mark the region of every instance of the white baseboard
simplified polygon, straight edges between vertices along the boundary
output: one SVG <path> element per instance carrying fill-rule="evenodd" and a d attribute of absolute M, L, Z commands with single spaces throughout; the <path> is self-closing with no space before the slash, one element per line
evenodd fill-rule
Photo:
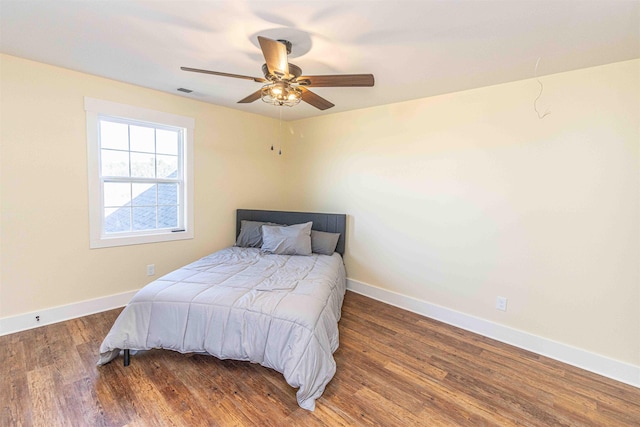
<path fill-rule="evenodd" d="M 116 308 L 126 305 L 137 291 L 131 291 L 79 302 L 45 309 L 8 317 L 0 318 L 0 336 L 47 325 L 71 319 Z M 35 319 L 37 315 L 39 320 Z"/>
<path fill-rule="evenodd" d="M 640 388 L 640 367 L 619 361 L 581 349 L 554 341 L 440 306 L 421 300 L 377 287 L 352 279 L 347 279 L 347 288 L 352 291 L 391 305 L 506 343 L 598 374 Z M 0 336 L 59 322 L 116 308 L 126 305 L 138 290 L 127 292 L 31 312 L 9 317 L 0 318 Z M 36 320 L 37 315 L 40 320 Z"/>
<path fill-rule="evenodd" d="M 421 300 L 377 287 L 352 279 L 347 279 L 347 289 L 382 302 L 482 335 L 577 367 L 636 387 L 640 387 L 640 367 L 619 361 L 568 345 L 557 342 L 483 319 L 459 312 Z"/>

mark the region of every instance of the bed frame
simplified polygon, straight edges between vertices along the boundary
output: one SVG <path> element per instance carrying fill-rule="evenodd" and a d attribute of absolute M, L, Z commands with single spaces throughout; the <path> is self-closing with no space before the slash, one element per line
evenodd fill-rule
<path fill-rule="evenodd" d="M 345 251 L 346 221 L 346 214 L 340 214 L 314 213 L 299 212 L 277 211 L 260 210 L 238 209 L 236 215 L 236 239 L 239 234 L 242 220 L 269 222 L 289 225 L 303 223 L 313 221 L 312 230 L 336 233 L 341 233 L 337 244 L 336 251 L 343 256 Z M 123 349 L 124 366 L 130 366 L 130 349 Z"/>

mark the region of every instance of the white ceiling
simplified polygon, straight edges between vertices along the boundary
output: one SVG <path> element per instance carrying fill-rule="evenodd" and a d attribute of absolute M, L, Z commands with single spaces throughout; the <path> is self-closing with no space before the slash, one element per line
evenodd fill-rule
<path fill-rule="evenodd" d="M 376 80 L 374 88 L 314 88 L 315 92 L 337 105 L 324 113 L 305 103 L 283 110 L 283 120 L 291 120 L 419 98 L 534 77 L 535 63 L 540 58 L 538 76 L 632 59 L 640 57 L 640 1 L 597 0 L 541 1 L 531 0 L 415 1 L 369 1 L 363 0 L 315 1 L 224 0 L 210 1 L 0 0 L 0 52 L 126 82 L 236 109 L 277 118 L 280 109 L 259 101 L 249 104 L 236 104 L 239 100 L 260 88 L 259 83 L 249 81 L 180 71 L 182 66 L 260 77 L 263 60 L 256 35 L 290 40 L 294 45 L 289 61 L 300 66 L 307 75 L 353 73 L 373 73 Z M 187 96 L 175 90 L 181 87 L 195 90 Z"/>

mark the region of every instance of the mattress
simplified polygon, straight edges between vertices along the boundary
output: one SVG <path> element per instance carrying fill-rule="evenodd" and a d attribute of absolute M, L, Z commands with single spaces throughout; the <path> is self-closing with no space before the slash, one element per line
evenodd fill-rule
<path fill-rule="evenodd" d="M 173 350 L 183 353 L 207 353 L 221 359 L 242 360 L 260 364 L 282 373 L 288 384 L 297 389 L 297 399 L 299 406 L 310 411 L 337 370 L 333 355 L 339 344 L 338 327 L 346 285 L 346 276 L 343 261 L 339 254 L 302 256 L 271 255 L 254 248 L 230 247 L 210 255 L 168 274 L 149 284 L 139 291 L 121 313 L 101 345 L 98 365 L 106 364 L 119 355 L 120 349 L 145 350 L 157 348 Z"/>

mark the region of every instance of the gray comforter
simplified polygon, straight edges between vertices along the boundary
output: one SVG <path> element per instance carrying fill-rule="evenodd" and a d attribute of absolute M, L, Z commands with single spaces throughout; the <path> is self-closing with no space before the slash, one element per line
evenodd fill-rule
<path fill-rule="evenodd" d="M 100 347 L 99 365 L 106 364 L 117 356 L 121 349 L 142 350 L 161 348 L 183 352 L 205 352 L 219 358 L 250 361 L 274 369 L 283 374 L 288 384 L 297 389 L 297 402 L 303 409 L 314 410 L 316 399 L 320 397 L 337 369 L 332 354 L 338 347 L 338 322 L 346 286 L 344 266 L 340 255 L 287 256 L 263 254 L 259 249 L 231 247 L 212 254 L 162 277 L 146 286 L 137 293 L 119 316 Z"/>

